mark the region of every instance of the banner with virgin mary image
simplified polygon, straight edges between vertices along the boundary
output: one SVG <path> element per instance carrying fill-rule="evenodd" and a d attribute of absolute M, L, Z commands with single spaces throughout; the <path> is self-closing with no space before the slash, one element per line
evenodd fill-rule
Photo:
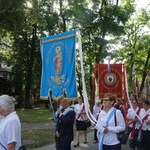
<path fill-rule="evenodd" d="M 42 38 L 41 41 L 41 47 L 42 67 L 41 87 L 40 90 L 40 98 L 43 99 L 48 99 L 49 94 L 50 90 L 52 94 L 52 98 L 57 101 L 58 100 L 65 94 L 68 99 L 73 99 L 77 97 L 76 77 L 75 66 L 75 38 L 76 34 L 75 30 L 71 30 L 73 31 L 65 32 L 60 34 Z"/>

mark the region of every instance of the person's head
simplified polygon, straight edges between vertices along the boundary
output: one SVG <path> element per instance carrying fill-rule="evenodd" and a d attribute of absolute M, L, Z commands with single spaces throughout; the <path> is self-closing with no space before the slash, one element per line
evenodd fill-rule
<path fill-rule="evenodd" d="M 136 99 L 132 99 L 134 100 L 131 100 L 132 105 L 134 109 L 136 109 L 138 105 L 138 101 Z"/>
<path fill-rule="evenodd" d="M 104 107 L 108 108 L 106 107 L 112 107 L 116 101 L 116 98 L 113 94 L 109 93 L 105 95 L 103 101 L 103 102 Z"/>
<path fill-rule="evenodd" d="M 10 113 L 13 112 L 15 107 L 14 108 L 14 104 L 12 100 L 9 95 L 4 95 L 0 96 L 0 114 L 4 116 L 6 116 Z"/>
<path fill-rule="evenodd" d="M 120 106 L 122 103 L 122 99 L 117 99 L 116 103 L 117 102 Z"/>
<path fill-rule="evenodd" d="M 95 103 L 95 105 L 100 106 L 101 105 L 101 101 L 100 100 L 96 100 Z"/>
<path fill-rule="evenodd" d="M 77 98 L 79 99 L 77 100 L 80 105 L 83 101 L 83 100 L 81 96 Z"/>
<path fill-rule="evenodd" d="M 56 53 L 60 53 L 60 48 L 61 50 L 60 46 L 57 46 L 56 49 Z"/>
<path fill-rule="evenodd" d="M 143 108 L 146 110 L 148 110 L 150 107 L 150 101 L 148 100 L 144 100 L 142 103 Z"/>
<path fill-rule="evenodd" d="M 132 100 L 136 100 L 137 98 L 135 94 L 131 94 L 130 98 L 131 102 Z"/>
<path fill-rule="evenodd" d="M 61 106 L 65 109 L 69 107 L 71 103 L 71 101 L 70 101 L 66 98 L 64 98 L 61 100 L 60 101 Z"/>

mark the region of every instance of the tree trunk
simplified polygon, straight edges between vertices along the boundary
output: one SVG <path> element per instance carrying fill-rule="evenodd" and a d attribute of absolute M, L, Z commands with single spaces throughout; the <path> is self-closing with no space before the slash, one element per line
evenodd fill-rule
<path fill-rule="evenodd" d="M 37 27 L 36 26 L 38 25 L 34 24 L 33 27 L 34 27 L 32 35 L 32 38 L 31 49 L 27 49 L 32 51 L 31 52 L 31 53 L 28 54 L 31 55 L 27 57 L 29 57 L 28 61 L 30 62 L 27 62 L 28 69 L 27 72 L 27 82 L 26 86 L 25 90 L 26 88 L 25 103 L 25 108 L 29 109 L 30 108 L 31 108 L 30 100 L 31 98 L 31 88 L 32 82 L 33 70 L 34 60 L 34 56 L 36 49 L 36 32 L 37 28 L 36 30 Z"/>
<path fill-rule="evenodd" d="M 142 92 L 144 87 L 145 79 L 149 70 L 147 69 L 148 67 L 147 68 L 150 57 L 150 51 L 149 49 L 147 57 L 143 71 L 142 80 L 140 90 L 140 96 Z"/>

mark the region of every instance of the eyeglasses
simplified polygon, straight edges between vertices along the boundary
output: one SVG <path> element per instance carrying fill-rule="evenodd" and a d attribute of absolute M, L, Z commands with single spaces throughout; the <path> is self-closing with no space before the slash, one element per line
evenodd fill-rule
<path fill-rule="evenodd" d="M 103 102 L 111 101 L 109 99 L 103 99 Z"/>

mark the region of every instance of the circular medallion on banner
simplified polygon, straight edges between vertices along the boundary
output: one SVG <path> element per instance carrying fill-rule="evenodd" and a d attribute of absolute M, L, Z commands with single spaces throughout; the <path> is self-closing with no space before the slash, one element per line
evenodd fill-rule
<path fill-rule="evenodd" d="M 116 81 L 116 75 L 112 73 L 107 73 L 104 78 L 106 84 L 111 85 L 113 85 Z"/>

